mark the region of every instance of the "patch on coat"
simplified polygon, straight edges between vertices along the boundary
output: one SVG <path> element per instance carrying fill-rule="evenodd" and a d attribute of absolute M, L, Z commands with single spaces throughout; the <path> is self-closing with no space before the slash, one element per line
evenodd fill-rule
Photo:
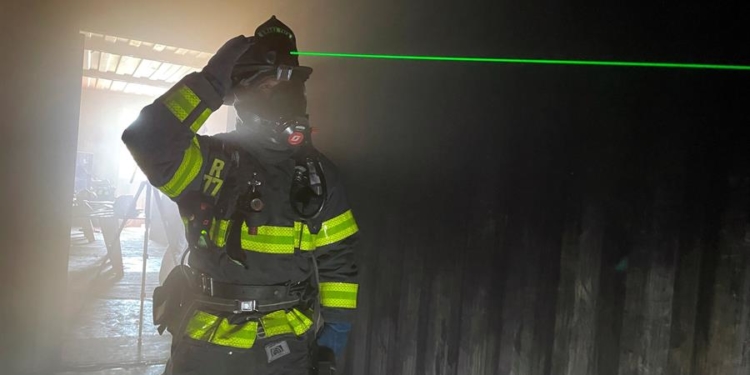
<path fill-rule="evenodd" d="M 268 358 L 268 364 L 282 357 L 291 353 L 288 345 L 286 341 L 281 341 L 281 342 L 269 344 L 265 346 L 265 350 Z"/>

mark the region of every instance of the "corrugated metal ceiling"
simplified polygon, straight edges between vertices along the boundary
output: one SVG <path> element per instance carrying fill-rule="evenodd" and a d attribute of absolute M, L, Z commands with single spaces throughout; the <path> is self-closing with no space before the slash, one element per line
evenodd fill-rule
<path fill-rule="evenodd" d="M 158 96 L 164 93 L 169 87 L 187 74 L 200 70 L 212 55 L 209 53 L 155 43 L 81 31 L 85 38 L 83 56 L 83 73 L 82 88 L 107 90 L 139 95 Z"/>

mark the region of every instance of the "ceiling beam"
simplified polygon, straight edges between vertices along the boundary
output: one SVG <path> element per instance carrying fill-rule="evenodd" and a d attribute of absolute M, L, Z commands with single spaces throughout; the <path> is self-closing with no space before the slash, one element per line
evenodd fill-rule
<path fill-rule="evenodd" d="M 146 46 L 136 47 L 124 42 L 108 42 L 99 37 L 85 37 L 84 49 L 95 51 L 100 51 L 115 54 L 122 56 L 130 56 L 145 59 L 192 67 L 199 69 L 206 65 L 208 58 L 199 58 L 188 55 L 180 55 L 168 50 L 158 51 Z"/>
<path fill-rule="evenodd" d="M 130 75 L 119 75 L 115 73 L 111 72 L 102 72 L 98 70 L 83 70 L 83 76 L 87 77 L 121 81 L 125 82 L 152 86 L 162 88 L 170 88 L 174 85 L 164 81 L 158 80 L 153 80 L 146 78 L 138 77 L 134 77 Z"/>

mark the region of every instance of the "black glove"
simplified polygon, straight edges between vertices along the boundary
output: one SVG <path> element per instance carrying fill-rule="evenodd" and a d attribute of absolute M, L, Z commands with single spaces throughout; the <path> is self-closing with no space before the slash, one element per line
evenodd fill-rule
<path fill-rule="evenodd" d="M 253 43 L 253 37 L 247 37 L 240 35 L 226 42 L 207 63 L 202 72 L 211 83 L 219 95 L 223 98 L 230 92 L 231 86 L 231 74 L 234 66 L 241 55 L 248 50 Z"/>

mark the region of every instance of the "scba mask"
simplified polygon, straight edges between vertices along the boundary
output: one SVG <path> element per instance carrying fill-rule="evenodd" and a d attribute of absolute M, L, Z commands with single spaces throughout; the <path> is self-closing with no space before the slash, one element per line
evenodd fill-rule
<path fill-rule="evenodd" d="M 251 136 L 264 138 L 266 144 L 277 150 L 298 148 L 310 140 L 310 127 L 306 110 L 306 102 L 304 81 L 307 76 L 295 76 L 291 69 L 282 66 L 277 68 L 259 71 L 251 76 L 237 83 L 233 91 L 234 97 L 234 106 L 238 115 L 238 130 L 251 132 Z"/>
<path fill-rule="evenodd" d="M 273 16 L 255 30 L 251 45 L 245 53 L 238 58 L 231 75 L 232 83 L 232 92 L 231 99 L 238 114 L 238 129 L 247 131 L 267 148 L 279 151 L 297 148 L 309 140 L 309 128 L 306 111 L 305 82 L 311 75 L 312 67 L 300 66 L 296 53 L 296 37 L 291 29 Z"/>

